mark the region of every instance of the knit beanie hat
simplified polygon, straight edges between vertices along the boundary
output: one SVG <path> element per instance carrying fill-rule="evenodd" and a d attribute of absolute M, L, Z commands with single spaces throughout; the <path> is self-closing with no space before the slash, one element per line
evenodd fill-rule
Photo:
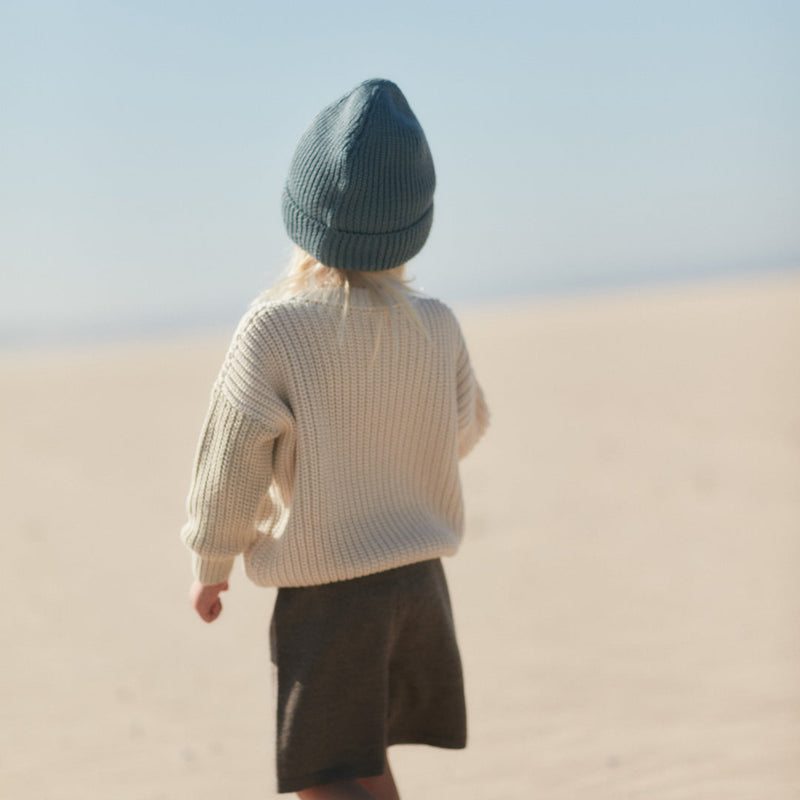
<path fill-rule="evenodd" d="M 432 224 L 435 175 L 432 159 L 423 131 L 400 89 L 389 80 L 373 79 L 364 82 L 319 113 L 300 139 L 292 160 L 282 199 L 283 219 L 290 238 L 319 262 L 330 267 L 366 271 L 386 270 L 403 264 L 420 251 L 428 236 Z"/>

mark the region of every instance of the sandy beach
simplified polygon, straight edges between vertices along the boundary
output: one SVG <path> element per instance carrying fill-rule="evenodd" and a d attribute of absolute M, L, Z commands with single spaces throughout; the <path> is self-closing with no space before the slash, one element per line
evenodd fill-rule
<path fill-rule="evenodd" d="M 404 746 L 393 750 L 392 765 L 405 800 L 506 800 L 796 800 L 800 795 L 800 278 L 797 274 L 464 309 L 459 316 L 492 412 L 492 429 L 463 464 L 468 523 L 460 555 L 446 561 L 466 672 L 471 743 L 463 753 Z M 205 626 L 188 606 L 189 556 L 178 540 L 194 451 L 210 389 L 228 342 L 229 332 L 203 338 L 0 355 L 0 505 L 3 509 L 0 692 L 0 797 L 18 800 L 205 800 L 273 797 L 273 699 L 267 635 L 273 592 L 250 586 L 238 564 L 220 621 Z"/>

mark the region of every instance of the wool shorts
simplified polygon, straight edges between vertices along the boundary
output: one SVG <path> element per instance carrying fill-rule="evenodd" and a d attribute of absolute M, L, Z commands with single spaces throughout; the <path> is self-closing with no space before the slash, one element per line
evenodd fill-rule
<path fill-rule="evenodd" d="M 379 775 L 384 772 L 386 747 L 397 744 L 422 744 L 457 749 L 466 746 L 466 720 L 463 678 L 447 584 L 441 560 L 435 559 L 336 583 L 278 590 L 270 628 L 271 655 L 277 678 L 277 791 L 294 792 L 332 782 Z"/>

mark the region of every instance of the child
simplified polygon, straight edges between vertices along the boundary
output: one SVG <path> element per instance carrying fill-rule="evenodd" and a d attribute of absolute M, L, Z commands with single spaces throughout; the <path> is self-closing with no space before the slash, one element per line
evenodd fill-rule
<path fill-rule="evenodd" d="M 445 304 L 409 290 L 402 266 L 423 247 L 431 227 L 435 175 L 424 133 L 399 88 L 387 80 L 368 80 L 325 109 L 313 121 L 296 147 L 283 197 L 283 218 L 298 249 L 288 278 L 255 303 L 238 328 L 215 385 L 196 459 L 183 540 L 193 552 L 192 604 L 204 621 L 216 620 L 236 555 L 243 553 L 247 574 L 258 586 L 279 586 L 271 626 L 271 652 L 277 675 L 277 767 L 279 792 L 297 792 L 302 798 L 399 798 L 386 757 L 386 746 L 407 742 L 462 749 L 466 738 L 462 674 L 441 557 L 456 553 L 464 525 L 458 463 L 484 432 L 489 417 L 456 320 Z"/>

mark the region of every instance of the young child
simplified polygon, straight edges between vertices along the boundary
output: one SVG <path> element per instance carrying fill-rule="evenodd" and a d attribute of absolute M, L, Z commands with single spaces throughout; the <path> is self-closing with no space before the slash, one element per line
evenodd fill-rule
<path fill-rule="evenodd" d="M 216 382 L 197 454 L 183 540 L 193 552 L 191 602 L 205 622 L 216 620 L 236 556 L 243 552 L 246 572 L 257 585 L 279 587 L 271 624 L 271 652 L 277 675 L 277 771 L 279 792 L 296 792 L 303 798 L 399 798 L 386 757 L 387 746 L 406 742 L 461 749 L 466 741 L 463 680 L 441 557 L 455 554 L 462 536 L 463 508 L 457 461 L 473 447 L 487 426 L 488 414 L 456 319 L 443 303 L 410 290 L 402 266 L 424 246 L 432 221 L 435 174 L 425 135 L 398 86 L 386 80 L 368 80 L 323 110 L 299 140 L 283 195 L 283 218 L 297 250 L 288 278 L 255 303 L 239 325 Z"/>

